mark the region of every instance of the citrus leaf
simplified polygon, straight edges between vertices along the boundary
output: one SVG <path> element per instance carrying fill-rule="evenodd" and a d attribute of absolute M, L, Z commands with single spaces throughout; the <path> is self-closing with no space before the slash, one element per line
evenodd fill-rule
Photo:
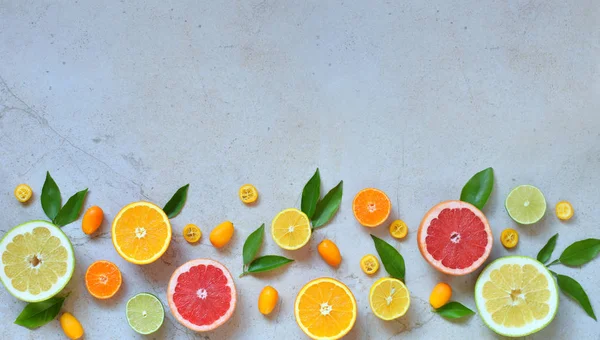
<path fill-rule="evenodd" d="M 272 270 L 294 261 L 294 260 L 286 258 L 281 256 L 271 255 L 268 255 L 257 258 L 251 262 L 248 268 L 248 273 L 256 273 L 268 271 Z"/>
<path fill-rule="evenodd" d="M 589 316 L 595 320 L 597 320 L 592 307 L 590 303 L 589 299 L 586 293 L 582 287 L 577 281 L 570 277 L 563 275 L 554 273 L 557 278 L 558 285 L 563 293 L 577 301 Z"/>
<path fill-rule="evenodd" d="M 260 248 L 263 241 L 264 231 L 264 222 L 260 227 L 250 234 L 246 240 L 243 247 L 243 260 L 244 266 L 248 265 L 256 256 Z"/>
<path fill-rule="evenodd" d="M 594 259 L 600 252 L 600 239 L 594 239 L 590 238 L 585 240 L 579 241 L 572 244 L 565 249 L 559 258 L 560 262 L 561 263 L 568 266 L 579 266 L 587 263 Z"/>
<path fill-rule="evenodd" d="M 189 186 L 189 183 L 179 188 L 164 207 L 163 210 L 167 215 L 169 219 L 173 218 L 179 214 L 184 206 L 187 198 L 187 194 Z"/>
<path fill-rule="evenodd" d="M 88 190 L 87 188 L 83 190 L 78 192 L 69 198 L 65 205 L 61 208 L 56 217 L 54 218 L 53 223 L 61 227 L 70 223 L 71 223 L 77 219 L 81 211 Z"/>
<path fill-rule="evenodd" d="M 400 280 L 404 280 L 405 274 L 405 263 L 403 258 L 401 254 L 392 246 L 383 240 L 373 235 L 371 235 L 375 245 L 375 247 L 384 266 L 389 275 Z"/>
<path fill-rule="evenodd" d="M 313 217 L 316 207 L 320 197 L 320 175 L 318 167 L 316 171 L 306 184 L 303 189 L 302 195 L 301 206 L 301 211 L 307 215 L 309 219 Z"/>
<path fill-rule="evenodd" d="M 317 203 L 316 208 L 314 214 L 312 218 L 312 225 L 313 229 L 319 228 L 327 223 L 335 214 L 339 208 L 342 199 L 343 187 L 343 181 L 340 181 L 337 186 L 332 189 Z"/>
<path fill-rule="evenodd" d="M 34 329 L 44 325 L 56 318 L 63 304 L 66 297 L 53 297 L 44 301 L 27 304 L 14 323 L 29 329 Z"/>
<path fill-rule="evenodd" d="M 481 171 L 476 174 L 466 183 L 461 192 L 460 200 L 472 204 L 481 210 L 485 205 L 492 191 L 494 178 L 493 177 L 493 170 L 491 167 Z"/>
<path fill-rule="evenodd" d="M 435 310 L 435 312 L 439 314 L 443 317 L 449 319 L 455 319 L 475 314 L 475 312 L 467 307 L 458 302 L 450 302 Z"/>
<path fill-rule="evenodd" d="M 540 250 L 537 256 L 537 260 L 542 263 L 545 264 L 548 262 L 555 248 L 558 236 L 558 233 L 557 233 L 549 239 L 545 246 Z"/>
<path fill-rule="evenodd" d="M 61 196 L 59 188 L 51 176 L 49 172 L 47 172 L 45 181 L 43 185 L 41 196 L 41 201 L 42 207 L 45 213 L 50 220 L 54 220 L 58 213 L 61 207 Z"/>

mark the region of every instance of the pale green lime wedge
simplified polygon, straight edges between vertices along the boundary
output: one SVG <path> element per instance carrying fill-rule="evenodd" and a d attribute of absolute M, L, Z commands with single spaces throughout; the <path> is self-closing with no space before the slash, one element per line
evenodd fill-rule
<path fill-rule="evenodd" d="M 17 298 L 29 302 L 37 302 L 46 300 L 60 292 L 67 284 L 71 278 L 75 267 L 75 257 L 71 243 L 61 229 L 47 221 L 31 221 L 15 227 L 7 232 L 0 241 L 0 279 L 8 291 Z"/>
<path fill-rule="evenodd" d="M 544 216 L 546 209 L 546 203 L 543 193 L 537 188 L 530 185 L 520 185 L 512 190 L 509 194 L 505 202 L 506 209 L 511 218 L 518 223 L 526 225 L 536 223 Z"/>
<path fill-rule="evenodd" d="M 155 296 L 149 293 L 139 293 L 133 297 L 127 302 L 126 309 L 126 314 L 128 322 L 132 329 L 141 334 L 145 335 L 153 333 L 159 329 L 163 323 L 164 319 L 164 309 L 160 300 Z"/>

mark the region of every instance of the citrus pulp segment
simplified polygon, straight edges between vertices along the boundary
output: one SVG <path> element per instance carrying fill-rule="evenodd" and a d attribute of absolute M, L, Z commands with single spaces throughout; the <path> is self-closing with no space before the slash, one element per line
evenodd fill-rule
<path fill-rule="evenodd" d="M 91 264 L 88 268 L 85 275 L 85 281 L 86 287 L 89 293 L 96 298 L 101 299 L 107 299 L 115 295 L 121 287 L 122 279 L 121 273 L 118 267 L 112 262 L 103 260 L 99 260 Z"/>
<path fill-rule="evenodd" d="M 544 216 L 546 209 L 546 203 L 545 198 L 541 191 L 536 187 L 529 185 L 520 185 L 512 190 L 507 197 L 505 203 L 505 207 L 510 217 L 518 223 L 526 225 L 536 223 Z"/>
<path fill-rule="evenodd" d="M 235 310 L 237 299 L 236 289 L 231 275 L 225 266 L 215 261 L 208 259 L 197 259 L 188 262 L 176 269 L 170 279 L 167 292 L 168 302 L 173 316 L 184 326 L 194 331 L 200 332 L 213 330 L 225 323 L 231 316 Z"/>
<path fill-rule="evenodd" d="M 378 317 L 383 320 L 392 320 L 402 316 L 406 313 L 410 305 L 410 295 L 408 290 L 404 283 L 396 278 L 385 277 L 378 280 L 370 287 L 369 300 L 372 311 Z"/>
<path fill-rule="evenodd" d="M 352 207 L 354 216 L 361 225 L 368 227 L 376 227 L 383 223 L 389 217 L 391 210 L 391 202 L 388 197 L 383 191 L 373 188 L 366 188 L 357 193 L 354 198 Z"/>
<path fill-rule="evenodd" d="M 295 305 L 294 309 L 296 322 L 306 335 L 313 339 L 339 339 L 348 333 L 353 327 L 355 323 L 357 314 L 357 306 L 354 296 L 348 287 L 340 281 L 330 278 L 320 278 L 309 282 L 301 289 L 295 301 Z"/>
<path fill-rule="evenodd" d="M 289 250 L 295 250 L 300 248 L 306 244 L 310 239 L 312 232 L 310 221 L 306 214 L 299 210 L 294 208 L 290 208 L 282 211 L 276 215 L 272 222 L 271 233 L 273 239 L 281 248 Z"/>
<path fill-rule="evenodd" d="M 0 241 L 0 252 L 2 256 L 0 267 L 0 279 L 8 291 L 17 298 L 24 301 L 35 302 L 46 300 L 60 292 L 67 284 L 71 278 L 75 267 L 75 258 L 71 243 L 61 229 L 47 221 L 40 221 L 34 220 L 15 227 L 8 231 Z"/>
<path fill-rule="evenodd" d="M 497 259 L 486 267 L 479 276 L 475 288 L 475 299 L 479 315 L 487 326 L 500 335 L 516 337 L 532 334 L 542 329 L 552 321 L 558 309 L 558 293 L 556 283 L 548 270 L 539 262 L 529 257 L 517 256 L 508 256 Z"/>
<path fill-rule="evenodd" d="M 420 225 L 417 238 L 420 252 L 429 264 L 441 272 L 452 275 L 464 275 L 473 272 L 483 264 L 491 252 L 493 241 L 491 230 L 486 217 L 479 209 L 469 203 L 460 201 L 445 201 L 435 206 L 426 213 Z"/>
<path fill-rule="evenodd" d="M 115 218 L 112 225 L 112 241 L 115 248 L 122 257 L 129 262 L 136 264 L 148 264 L 153 262 L 162 256 L 167 249 L 171 240 L 172 233 L 171 226 L 169 219 L 162 209 L 154 204 L 147 202 L 140 201 L 128 205 L 121 209 Z"/>
<path fill-rule="evenodd" d="M 164 319 L 164 308 L 160 300 L 152 294 L 148 293 L 139 293 L 133 297 L 127 302 L 126 309 L 126 316 L 129 324 L 133 330 L 140 334 L 146 335 L 153 333 L 159 329 L 163 323 Z"/>

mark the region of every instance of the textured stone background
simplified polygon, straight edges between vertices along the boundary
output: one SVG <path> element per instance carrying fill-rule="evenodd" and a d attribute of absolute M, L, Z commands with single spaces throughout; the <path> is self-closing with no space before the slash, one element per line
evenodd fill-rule
<path fill-rule="evenodd" d="M 436 281 L 448 281 L 454 288 L 454 298 L 474 308 L 472 293 L 477 274 L 453 278 L 439 274 L 424 262 L 416 247 L 416 230 L 423 214 L 438 201 L 457 198 L 464 183 L 474 172 L 491 165 L 496 171 L 495 190 L 485 210 L 496 237 L 491 259 L 512 253 L 534 256 L 550 236 L 559 231 L 557 251 L 582 238 L 599 237 L 600 133 L 598 63 L 600 52 L 600 6 L 597 1 L 439 1 L 423 2 L 365 1 L 188 1 L 171 4 L 156 0 L 142 3 L 81 1 L 0 1 L 0 195 L 2 232 L 26 220 L 44 218 L 39 199 L 45 171 L 50 170 L 66 197 L 85 187 L 91 188 L 85 206 L 101 205 L 107 218 L 98 237 L 91 239 L 81 232 L 79 221 L 63 228 L 76 246 L 77 270 L 67 289 L 71 294 L 63 308 L 82 320 L 88 339 L 140 338 L 128 327 L 123 311 L 128 298 L 143 290 L 155 293 L 166 303 L 166 283 L 175 268 L 188 260 L 206 256 L 224 262 L 233 272 L 239 292 L 239 307 L 230 321 L 215 332 L 194 336 L 168 315 L 165 324 L 153 338 L 252 339 L 304 339 L 293 318 L 293 301 L 299 288 L 310 279 L 328 275 L 343 280 L 355 293 L 359 308 L 358 322 L 348 339 L 496 338 L 477 316 L 453 323 L 432 314 L 426 300 Z M 396 245 L 405 257 L 412 304 L 408 315 L 394 322 L 382 322 L 371 314 L 366 293 L 375 279 L 362 274 L 357 263 L 362 255 L 375 252 L 367 230 L 357 224 L 351 213 L 351 199 L 357 191 L 370 185 L 385 190 L 394 202 L 394 217 L 405 219 L 411 230 L 404 242 L 391 241 L 384 226 L 374 232 Z M 262 253 L 284 254 L 297 260 L 291 267 L 270 274 L 236 279 L 241 269 L 241 247 L 248 234 L 283 208 L 298 206 L 302 186 L 319 166 L 325 189 L 345 180 L 343 204 L 333 223 L 316 233 L 308 246 L 297 252 L 282 252 L 268 236 Z M 122 206 L 138 199 L 164 204 L 179 186 L 189 182 L 191 187 L 186 208 L 172 221 L 175 237 L 166 255 L 155 264 L 140 267 L 119 258 L 110 241 L 109 223 Z M 512 187 L 527 183 L 541 187 L 550 208 L 545 220 L 531 227 L 515 226 L 506 213 L 502 202 Z M 559 313 L 551 325 L 531 339 L 600 339 L 600 327 L 569 299 L 562 295 Z M 124 286 L 115 298 L 108 301 L 93 300 L 85 290 L 82 277 L 88 265 L 99 258 L 117 262 L 124 275 Z M 58 321 L 33 332 L 11 324 L 24 305 L 2 289 L 0 293 L 1 339 L 62 339 Z M 201 226 L 206 236 L 213 226 L 228 218 L 236 224 L 236 234 L 230 246 L 217 252 L 205 237 L 198 246 L 189 246 L 180 235 L 183 225 L 192 222 Z M 600 259 L 581 268 L 554 268 L 580 281 L 600 314 Z M 265 319 L 256 309 L 257 294 L 268 283 L 278 288 L 282 301 L 274 315 Z M 316 255 L 316 244 L 326 237 L 336 241 L 345 259 L 338 270 L 331 269 Z M 248 181 L 260 189 L 260 204 L 249 209 L 237 199 L 237 188 Z M 551 212 L 555 202 L 570 199 L 577 213 L 570 223 L 560 223 Z M 501 229 L 514 226 L 522 237 L 517 249 L 507 252 L 497 240 Z M 28 182 L 36 192 L 32 204 L 22 207 L 11 195 L 19 182 Z"/>

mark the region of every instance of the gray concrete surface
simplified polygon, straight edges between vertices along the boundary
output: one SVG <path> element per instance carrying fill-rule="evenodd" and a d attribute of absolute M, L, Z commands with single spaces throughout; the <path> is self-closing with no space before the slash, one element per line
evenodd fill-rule
<path fill-rule="evenodd" d="M 166 301 L 166 282 L 176 267 L 188 260 L 205 256 L 224 262 L 235 275 L 240 301 L 232 320 L 218 330 L 197 336 L 187 331 L 169 315 L 159 333 L 147 338 L 258 339 L 305 339 L 293 319 L 293 301 L 300 287 L 313 277 L 332 276 L 344 281 L 355 293 L 359 308 L 358 322 L 347 339 L 496 339 L 477 316 L 453 323 L 431 313 L 427 300 L 434 283 L 445 280 L 453 286 L 455 299 L 475 308 L 472 294 L 477 274 L 453 278 L 438 273 L 421 258 L 416 243 L 416 229 L 424 213 L 438 201 L 458 198 L 462 185 L 474 172 L 491 165 L 497 173 L 492 197 L 485 210 L 496 236 L 491 259 L 508 254 L 535 255 L 550 236 L 560 232 L 557 252 L 575 240 L 599 236 L 600 132 L 598 64 L 600 33 L 598 1 L 437 1 L 425 2 L 343 1 L 120 2 L 72 1 L 0 1 L 0 195 L 2 232 L 22 222 L 44 217 L 39 198 L 45 172 L 49 169 L 66 196 L 88 186 L 90 190 L 85 206 L 102 205 L 107 218 L 98 237 L 91 239 L 80 231 L 80 220 L 63 228 L 75 243 L 77 270 L 66 290 L 72 292 L 63 308 L 80 318 L 88 339 L 140 338 L 129 327 L 123 314 L 127 298 L 146 290 Z M 366 229 L 358 225 L 351 213 L 351 200 L 357 191 L 370 185 L 386 191 L 394 202 L 394 216 L 406 220 L 411 231 L 404 242 L 391 241 L 384 226 L 374 231 L 397 246 L 407 261 L 407 284 L 413 296 L 409 314 L 397 321 L 383 322 L 373 316 L 368 306 L 368 288 L 384 271 L 371 278 L 359 271 L 359 257 L 375 251 Z M 342 178 L 345 182 L 343 204 L 333 223 L 316 233 L 308 246 L 297 252 L 282 252 L 268 236 L 262 253 L 284 254 L 297 260 L 291 267 L 269 274 L 239 279 L 242 244 L 250 232 L 284 208 L 298 206 L 302 187 L 317 166 L 321 169 L 324 187 L 330 188 Z M 138 267 L 119 258 L 110 241 L 109 223 L 122 206 L 138 199 L 164 204 L 179 186 L 191 182 L 187 206 L 173 222 L 174 240 L 160 262 Z M 600 339 L 600 327 L 571 300 L 562 295 L 557 319 L 531 339 Z M 542 188 L 550 207 L 545 220 L 531 227 L 517 226 L 506 213 L 502 202 L 512 187 L 528 183 Z M 124 285 L 116 297 L 107 301 L 94 300 L 84 288 L 83 275 L 88 265 L 99 258 L 116 262 L 124 274 Z M 57 320 L 33 332 L 12 323 L 24 305 L 2 289 L 0 293 L 1 339 L 63 339 Z M 183 225 L 196 222 L 207 235 L 211 228 L 225 219 L 233 220 L 237 229 L 231 245 L 217 252 L 205 237 L 198 246 L 189 246 L 180 235 Z M 581 268 L 554 268 L 579 280 L 588 293 L 596 312 L 600 313 L 599 259 Z M 256 309 L 257 295 L 266 283 L 278 288 L 282 301 L 273 316 L 265 318 Z M 327 237 L 339 245 L 344 259 L 340 269 L 331 269 L 316 255 L 316 244 Z M 237 198 L 237 188 L 246 181 L 257 185 L 262 198 L 256 207 L 245 207 Z M 577 210 L 573 221 L 561 224 L 552 213 L 555 202 L 569 199 Z M 522 237 L 518 248 L 507 252 L 500 244 L 498 234 L 506 227 L 516 228 Z M 32 203 L 22 207 L 11 194 L 19 182 L 29 183 L 36 192 Z"/>

